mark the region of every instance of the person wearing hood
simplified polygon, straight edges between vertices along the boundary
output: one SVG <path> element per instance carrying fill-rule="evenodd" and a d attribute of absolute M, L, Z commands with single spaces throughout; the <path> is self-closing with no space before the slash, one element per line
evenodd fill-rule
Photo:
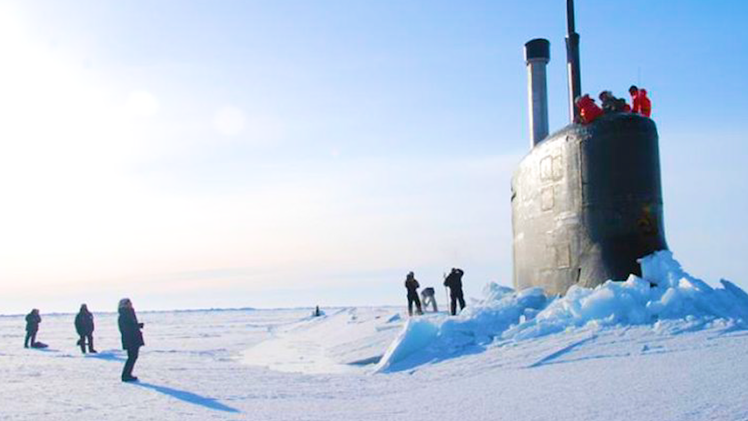
<path fill-rule="evenodd" d="M 464 295 L 462 287 L 462 276 L 464 275 L 464 271 L 458 268 L 452 268 L 451 273 L 444 279 L 444 286 L 448 287 L 450 291 L 450 305 L 451 315 L 457 315 L 456 309 L 458 301 L 459 303 L 461 312 L 465 307 Z"/>
<path fill-rule="evenodd" d="M 438 309 L 436 300 L 435 295 L 436 295 L 434 287 L 428 287 L 423 289 L 421 293 L 421 297 L 422 305 L 427 309 L 431 305 L 434 313 L 438 313 Z"/>
<path fill-rule="evenodd" d="M 629 88 L 629 92 L 632 100 L 632 112 L 640 114 L 650 118 L 651 115 L 651 102 L 647 95 L 646 89 L 639 89 L 637 86 L 633 85 Z"/>
<path fill-rule="evenodd" d="M 421 302 L 419 298 L 418 289 L 420 286 L 418 282 L 415 278 L 413 273 L 411 270 L 406 277 L 405 286 L 407 290 L 408 308 L 408 312 L 411 317 L 413 314 L 413 304 L 417 305 L 416 306 L 417 314 L 419 315 L 423 314 L 422 311 Z"/>
<path fill-rule="evenodd" d="M 119 315 L 118 324 L 121 335 L 122 346 L 127 352 L 127 360 L 123 368 L 121 378 L 123 382 L 131 382 L 136 381 L 139 379 L 132 375 L 134 365 L 138 358 L 139 354 L 139 348 L 144 345 L 143 336 L 141 330 L 143 323 L 139 323 L 130 299 L 124 298 L 119 301 L 118 309 Z"/>
<path fill-rule="evenodd" d="M 88 345 L 88 349 L 90 353 L 98 353 L 94 348 L 93 340 L 94 322 L 93 314 L 89 312 L 86 304 L 82 304 L 79 313 L 76 315 L 74 324 L 77 332 L 80 338 L 77 343 L 80 346 L 82 353 L 86 354 L 86 341 Z"/>
<path fill-rule="evenodd" d="M 595 103 L 594 99 L 590 98 L 588 94 L 579 97 L 575 100 L 575 104 L 579 111 L 579 123 L 586 125 L 591 123 L 603 114 L 603 110 Z"/>
<path fill-rule="evenodd" d="M 603 112 L 607 114 L 612 113 L 631 112 L 631 108 L 624 99 L 615 97 L 610 90 L 605 90 L 598 95 L 602 105 Z"/>
<path fill-rule="evenodd" d="M 37 344 L 36 337 L 40 324 L 42 320 L 39 313 L 39 309 L 34 309 L 25 317 L 26 323 L 26 335 L 24 345 L 25 348 L 33 347 Z"/>

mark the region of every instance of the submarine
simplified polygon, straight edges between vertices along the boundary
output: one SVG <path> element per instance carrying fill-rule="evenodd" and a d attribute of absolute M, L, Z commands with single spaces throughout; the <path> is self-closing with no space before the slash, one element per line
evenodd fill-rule
<path fill-rule="evenodd" d="M 520 162 L 512 176 L 511 197 L 513 245 L 513 283 L 516 290 L 532 287 L 542 287 L 547 294 L 562 295 L 572 286 L 593 287 L 609 280 L 625 280 L 631 274 L 642 276 L 637 259 L 659 250 L 668 249 L 664 231 L 662 190 L 657 126 L 650 118 L 630 112 L 608 113 L 585 125 L 576 123 L 578 112 L 573 101 L 582 94 L 579 52 L 579 35 L 575 31 L 573 0 L 567 0 L 567 33 L 566 42 L 570 124 L 549 135 L 546 69 L 550 56 L 550 42 L 542 37 L 527 42 L 524 49 L 528 78 L 528 96 L 530 120 L 530 151 Z"/>

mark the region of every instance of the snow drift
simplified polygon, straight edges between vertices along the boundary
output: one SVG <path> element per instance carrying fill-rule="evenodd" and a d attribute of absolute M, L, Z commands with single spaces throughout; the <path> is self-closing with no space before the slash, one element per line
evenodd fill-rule
<path fill-rule="evenodd" d="M 481 351 L 490 345 L 502 341 L 514 341 L 535 338 L 579 327 L 600 327 L 623 325 L 657 324 L 663 320 L 684 320 L 693 329 L 703 328 L 718 319 L 734 327 L 744 329 L 748 327 L 748 294 L 729 281 L 721 280 L 721 288 L 715 288 L 685 272 L 669 251 L 660 251 L 640 259 L 642 278 L 632 275 L 623 282 L 609 281 L 593 289 L 574 286 L 562 298 L 547 297 L 540 288 L 534 288 L 516 292 L 510 288 L 489 284 L 484 290 L 484 298 L 465 309 L 458 317 L 434 317 L 426 319 L 409 319 L 376 367 L 377 372 L 401 371 L 423 364 Z"/>

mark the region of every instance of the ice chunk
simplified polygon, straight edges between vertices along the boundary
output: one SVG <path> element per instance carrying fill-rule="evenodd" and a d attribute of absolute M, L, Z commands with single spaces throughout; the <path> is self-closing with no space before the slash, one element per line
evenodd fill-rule
<path fill-rule="evenodd" d="M 436 337 L 438 333 L 438 328 L 433 324 L 425 320 L 409 319 L 399 334 L 389 347 L 380 361 L 376 369 L 377 372 L 381 372 L 386 371 L 396 364 L 406 359 L 429 345 Z"/>
<path fill-rule="evenodd" d="M 483 289 L 483 300 L 477 300 L 457 318 L 442 317 L 409 322 L 394 342 L 380 363 L 380 371 L 390 371 L 412 367 L 425 362 L 455 357 L 489 345 L 498 337 L 504 340 L 522 340 L 561 332 L 578 327 L 591 326 L 596 329 L 614 325 L 638 325 L 652 323 L 655 328 L 659 328 L 658 320 L 685 320 L 695 330 L 711 324 L 716 319 L 726 320 L 732 325 L 748 329 L 748 294 L 732 283 L 722 280 L 722 288 L 715 288 L 685 272 L 670 251 L 660 251 L 640 259 L 643 276 L 630 275 L 625 282 L 608 281 L 594 288 L 572 286 L 562 298 L 546 297 L 541 289 L 534 288 L 516 292 L 509 288 L 490 283 Z"/>
<path fill-rule="evenodd" d="M 401 318 L 400 314 L 397 313 L 388 318 L 387 323 L 392 323 L 397 322 L 401 320 Z"/>

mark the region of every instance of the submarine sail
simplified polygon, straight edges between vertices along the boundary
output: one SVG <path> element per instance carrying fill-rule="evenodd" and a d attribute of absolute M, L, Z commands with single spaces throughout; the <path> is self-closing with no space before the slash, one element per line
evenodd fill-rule
<path fill-rule="evenodd" d="M 531 134 L 531 150 L 520 163 L 513 176 L 511 202 L 512 209 L 514 288 L 541 287 L 549 294 L 563 294 L 573 285 L 593 287 L 610 279 L 623 281 L 630 274 L 642 275 L 637 259 L 667 247 L 664 233 L 662 192 L 657 127 L 651 119 L 637 114 L 621 112 L 606 114 L 587 125 L 572 123 L 549 136 L 539 130 Z M 574 32 L 572 16 L 567 41 L 571 104 L 580 91 L 578 42 L 579 36 Z M 548 57 L 535 57 L 538 51 L 542 54 L 549 49 L 538 48 L 539 39 L 526 43 L 526 59 L 528 67 L 547 63 Z M 529 89 L 530 102 L 546 95 L 533 94 L 533 86 L 545 88 L 545 81 L 530 80 Z M 531 113 L 547 112 L 547 105 L 530 105 Z M 547 116 L 531 114 L 531 121 L 547 121 Z M 573 1 L 567 0 L 569 13 L 573 13 Z M 539 134 L 546 137 L 537 140 Z"/>

